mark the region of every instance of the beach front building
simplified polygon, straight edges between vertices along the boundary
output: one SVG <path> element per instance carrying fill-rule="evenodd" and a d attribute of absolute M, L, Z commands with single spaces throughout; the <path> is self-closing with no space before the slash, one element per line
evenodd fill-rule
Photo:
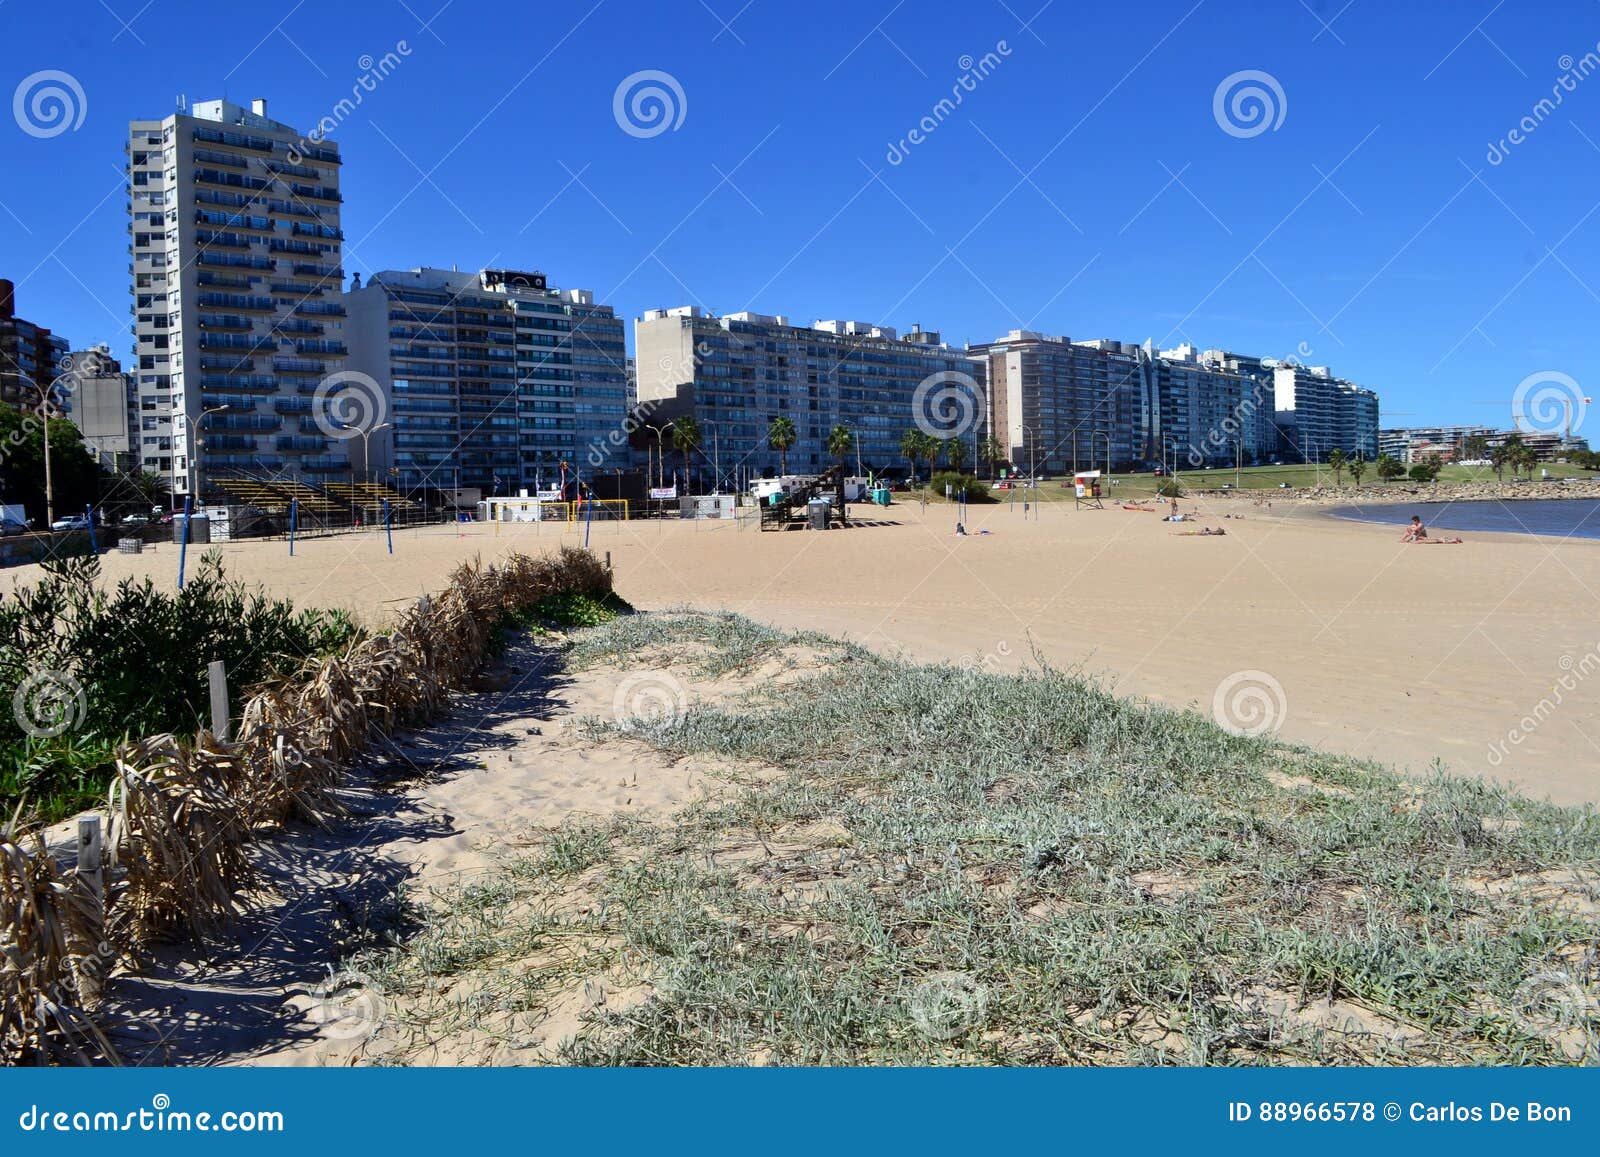
<path fill-rule="evenodd" d="M 266 101 L 254 100 L 249 109 L 220 100 L 192 104 L 186 113 L 130 123 L 127 153 L 135 373 L 139 409 L 139 467 L 169 477 L 175 495 L 189 494 L 196 427 L 205 411 L 229 407 L 204 417 L 203 471 L 208 478 L 223 473 L 300 478 L 315 483 L 349 469 L 344 443 L 329 437 L 314 419 L 312 397 L 322 379 L 344 367 L 339 148 L 266 116 Z"/>
<path fill-rule="evenodd" d="M 558 484 L 564 462 L 573 465 L 592 442 L 604 442 L 622 426 L 628 400 L 623 325 L 609 306 L 595 304 L 591 291 L 551 289 L 542 273 L 502 269 L 470 273 L 425 267 L 375 273 L 364 287 L 357 281 L 344 298 L 350 317 L 351 369 L 370 376 L 382 391 L 387 428 L 369 438 L 374 473 L 402 491 L 470 487 L 496 496 Z"/>
<path fill-rule="evenodd" d="M 1437 452 L 1443 460 L 1450 461 L 1458 457 L 1461 445 L 1467 438 L 1480 436 L 1487 439 L 1497 434 L 1495 427 L 1470 425 L 1394 428 L 1379 430 L 1378 435 L 1378 452 L 1380 456 L 1387 455 L 1407 465 L 1420 461 Z"/>
<path fill-rule="evenodd" d="M 1148 347 L 1141 352 L 1146 386 L 1139 433 L 1147 460 L 1182 469 L 1268 462 L 1277 449 L 1273 374 L 1260 359 L 1214 350 L 1200 351 L 1187 343 L 1152 355 Z"/>
<path fill-rule="evenodd" d="M 924 388 L 923 401 L 948 388 L 965 399 L 973 420 L 963 425 L 967 468 L 975 462 L 975 442 L 985 436 L 984 362 L 942 342 L 939 333 L 918 328 L 901 338 L 894 329 L 856 321 L 820 320 L 808 326 L 791 325 L 787 317 L 741 312 L 717 317 L 695 306 L 648 311 L 634 324 L 638 406 L 644 423 L 692 413 L 704 437 L 705 461 L 695 458 L 692 470 L 709 478 L 713 464 L 727 487 L 736 478 L 778 474 L 781 455 L 768 442 L 769 422 L 780 415 L 792 421 L 798 438 L 785 456 L 790 473 L 816 473 L 835 463 L 825 444 L 835 425 L 847 426 L 856 438 L 849 464 L 850 471 L 907 467 L 899 445 L 906 430 L 916 428 L 914 400 L 920 385 L 937 375 L 947 375 Z M 961 399 L 953 398 L 949 413 L 961 413 Z"/>
<path fill-rule="evenodd" d="M 15 284 L 8 279 L 0 279 L 0 400 L 15 405 L 38 407 L 41 401 L 38 391 L 54 382 L 69 351 L 68 341 L 45 328 L 15 315 Z"/>
<path fill-rule="evenodd" d="M 1110 341 L 1076 342 L 1065 336 L 1049 336 L 1026 330 L 1013 330 L 993 342 L 967 346 L 967 355 L 984 360 L 988 374 L 989 424 L 1008 459 L 1020 469 L 1035 470 L 1042 475 L 1063 475 L 1079 467 L 1105 469 L 1108 455 L 1114 467 L 1124 467 L 1145 457 L 1136 437 L 1144 390 L 1138 347 Z"/>
<path fill-rule="evenodd" d="M 1275 420 L 1279 432 L 1280 452 L 1286 460 L 1303 462 L 1324 461 L 1335 448 L 1373 462 L 1378 456 L 1378 397 L 1373 391 L 1333 376 L 1327 367 L 1279 365 L 1274 369 L 1276 413 Z"/>

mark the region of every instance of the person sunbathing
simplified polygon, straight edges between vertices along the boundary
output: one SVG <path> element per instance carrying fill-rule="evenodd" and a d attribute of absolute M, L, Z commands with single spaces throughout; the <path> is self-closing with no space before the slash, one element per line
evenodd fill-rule
<path fill-rule="evenodd" d="M 1413 516 L 1400 541 L 1406 543 L 1429 545 L 1436 544 L 1462 544 L 1464 540 L 1458 537 L 1446 538 L 1430 538 L 1423 523 L 1418 516 Z"/>

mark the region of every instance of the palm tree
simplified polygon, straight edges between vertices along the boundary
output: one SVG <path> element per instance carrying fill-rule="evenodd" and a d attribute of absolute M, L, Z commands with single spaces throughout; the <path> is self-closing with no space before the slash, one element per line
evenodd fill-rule
<path fill-rule="evenodd" d="M 1491 464 L 1499 481 L 1503 482 L 1505 469 L 1509 466 L 1512 470 L 1514 480 L 1525 447 L 1520 433 L 1512 433 L 1493 449 L 1490 456 Z"/>
<path fill-rule="evenodd" d="M 685 416 L 674 421 L 670 426 L 673 444 L 682 453 L 685 473 L 685 492 L 691 489 L 689 478 L 691 452 L 699 447 L 702 436 L 698 423 L 693 416 Z"/>
<path fill-rule="evenodd" d="M 944 447 L 946 458 L 952 470 L 960 472 L 965 462 L 967 446 L 958 436 L 947 440 Z"/>
<path fill-rule="evenodd" d="M 1376 469 L 1379 480 L 1388 481 L 1406 476 L 1406 468 L 1400 461 L 1392 456 L 1386 454 L 1379 457 L 1376 464 Z"/>
<path fill-rule="evenodd" d="M 1006 452 L 997 439 L 991 435 L 980 442 L 978 453 L 979 457 L 987 466 L 991 482 L 994 478 L 996 463 L 1004 458 Z"/>
<path fill-rule="evenodd" d="M 1349 469 L 1355 486 L 1360 486 L 1362 476 L 1365 472 L 1367 464 L 1359 450 L 1347 465 Z"/>
<path fill-rule="evenodd" d="M 913 428 L 907 430 L 903 435 L 899 444 L 900 455 L 908 459 L 910 466 L 911 480 L 915 483 L 917 464 L 923 453 L 923 445 L 924 435 L 918 430 Z"/>
<path fill-rule="evenodd" d="M 781 415 L 770 419 L 768 436 L 769 446 L 780 454 L 780 475 L 787 475 L 787 451 L 797 442 L 797 429 L 790 418 Z"/>
<path fill-rule="evenodd" d="M 837 478 L 837 508 L 840 518 L 844 519 L 845 509 L 845 462 L 854 445 L 854 438 L 850 429 L 840 423 L 831 429 L 826 440 L 826 450 L 837 459 L 839 466 Z"/>
<path fill-rule="evenodd" d="M 1336 482 L 1336 489 L 1340 486 L 1342 473 L 1349 461 L 1343 449 L 1335 448 L 1328 453 L 1327 463 L 1334 473 Z"/>

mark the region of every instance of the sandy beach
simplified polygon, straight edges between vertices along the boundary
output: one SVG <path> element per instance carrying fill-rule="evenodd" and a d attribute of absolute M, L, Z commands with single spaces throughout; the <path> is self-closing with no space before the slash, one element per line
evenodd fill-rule
<path fill-rule="evenodd" d="M 941 504 L 854 508 L 858 523 L 847 531 L 760 533 L 747 523 L 596 522 L 591 547 L 611 559 L 619 593 L 642 610 L 679 606 L 736 611 L 768 624 L 836 633 L 884 652 L 1013 670 L 1044 662 L 1097 677 L 1120 692 L 1213 713 L 1238 727 L 1274 729 L 1287 740 L 1381 761 L 1401 771 L 1424 772 L 1436 757 L 1455 773 L 1501 779 L 1559 803 L 1600 802 L 1600 680 L 1589 679 L 1600 659 L 1600 546 L 1525 535 L 1473 535 L 1464 546 L 1418 548 L 1400 545 L 1391 527 L 1339 522 L 1306 507 L 1201 500 L 1199 524 L 1226 527 L 1226 537 L 1188 536 L 1153 513 L 1044 504 L 1033 519 L 1007 504 L 970 507 L 966 538 L 954 535 L 955 511 Z M 391 556 L 378 532 L 300 541 L 292 560 L 283 541 L 219 545 L 230 571 L 300 603 L 351 608 L 371 622 L 445 581 L 454 564 L 465 558 L 583 543 L 583 527 L 472 524 L 400 530 Z M 175 584 L 178 548 L 164 545 L 141 556 L 104 555 L 106 580 L 148 573 L 161 584 Z M 0 584 L 27 583 L 38 571 L 27 566 L 5 572 Z"/>

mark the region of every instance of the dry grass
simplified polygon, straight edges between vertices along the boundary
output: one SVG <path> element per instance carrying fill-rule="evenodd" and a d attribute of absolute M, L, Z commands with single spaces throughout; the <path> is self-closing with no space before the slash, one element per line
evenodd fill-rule
<path fill-rule="evenodd" d="M 507 628 L 554 594 L 609 594 L 610 574 L 588 553 L 567 549 L 555 558 L 510 557 L 499 565 L 463 564 L 444 591 L 407 609 L 392 632 L 351 644 L 339 653 L 308 664 L 294 680 L 260 691 L 245 704 L 235 740 L 226 743 L 203 731 L 189 744 L 168 733 L 121 746 L 109 801 L 112 880 L 104 906 L 60 876 L 42 849 L 30 855 L 8 837 L 0 845 L 0 958 L 0 1059 L 15 1063 L 116 1058 L 87 1013 L 78 976 L 107 966 L 103 923 L 122 952 L 131 953 L 159 939 L 219 937 L 245 904 L 255 876 L 250 846 L 292 819 L 326 824 L 340 813 L 337 791 L 345 762 L 397 726 L 426 720 L 478 669 Z"/>

